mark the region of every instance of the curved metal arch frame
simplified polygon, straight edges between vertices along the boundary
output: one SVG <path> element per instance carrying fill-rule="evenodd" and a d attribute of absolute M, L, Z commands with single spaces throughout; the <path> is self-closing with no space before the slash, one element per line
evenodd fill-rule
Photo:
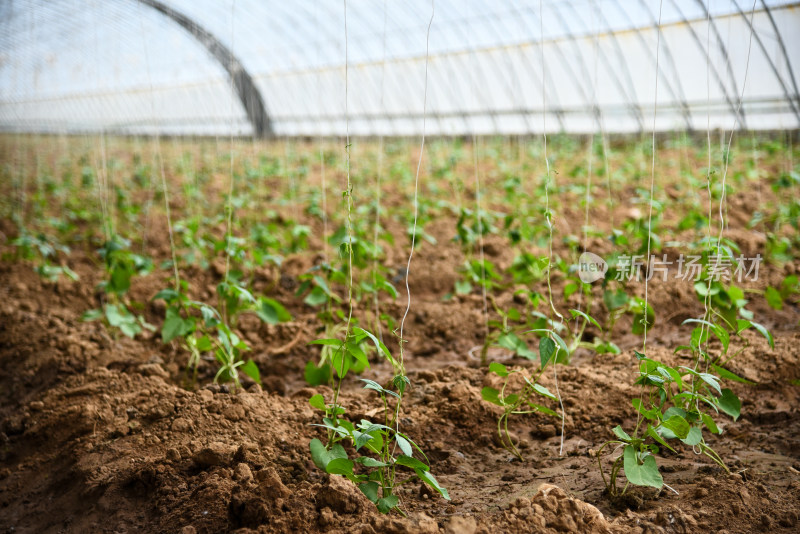
<path fill-rule="evenodd" d="M 581 54 L 580 48 L 577 44 L 577 39 L 569 39 L 572 43 L 573 53 L 580 67 L 584 73 L 584 80 L 591 85 L 592 75 Z M 599 107 L 596 91 L 592 91 L 592 97 L 591 101 L 593 108 L 593 114 L 599 131 L 603 131 L 602 114 Z M 586 102 L 590 102 L 589 94 L 589 90 L 582 84 L 570 66 L 569 68 L 572 76 Z M 568 31 L 568 27 L 560 11 L 556 10 L 558 20 L 562 28 Z M 565 65 L 571 64 L 565 58 Z M 596 35 L 591 38 L 594 40 Z"/>
<path fill-rule="evenodd" d="M 626 11 L 623 9 L 621 10 L 644 50 L 657 70 L 656 76 L 660 76 L 665 87 L 673 99 L 678 102 L 681 108 L 681 114 L 688 130 L 692 130 L 692 125 L 687 103 L 684 97 L 678 95 L 680 91 L 676 91 L 673 86 L 662 65 L 659 65 L 653 52 L 643 35 L 642 28 L 634 24 L 631 20 Z M 663 43 L 663 34 L 658 21 L 643 0 L 640 0 L 651 20 L 651 26 L 661 37 L 662 45 Z M 668 47 L 664 46 L 665 55 L 665 59 L 672 56 L 668 52 Z"/>
<path fill-rule="evenodd" d="M 73 122 L 72 129 L 78 131 L 93 131 L 98 125 L 82 124 L 74 118 L 84 116 L 94 109 L 88 105 L 87 98 L 93 95 L 67 94 L 52 99 L 44 98 L 45 101 L 59 100 L 63 102 L 70 118 Z M 31 11 L 33 20 L 38 16 L 63 21 L 67 18 L 75 16 L 75 12 L 67 8 L 60 9 L 57 5 L 46 3 Z M 128 92 L 124 92 L 112 99 L 111 104 L 104 103 L 100 106 L 109 109 L 121 108 L 121 109 L 133 107 L 137 100 Z M 41 130 L 44 124 L 45 129 L 52 128 L 52 131 L 65 131 L 71 129 L 65 125 L 59 126 L 51 121 L 30 121 L 25 121 L 31 131 Z M 129 121 L 117 122 L 111 120 L 100 123 L 99 128 L 109 131 L 122 131 L 138 123 Z M 117 28 L 124 29 L 127 19 L 117 18 L 107 19 L 108 23 Z M 68 24 L 77 32 L 83 27 L 80 21 L 68 20 Z M 110 96 L 101 92 L 93 94 L 99 102 L 105 102 Z M 140 44 L 127 39 L 125 41 L 134 48 L 138 48 Z M 208 83 L 197 87 L 201 88 L 208 88 Z M 148 121 L 156 121 L 156 117 L 151 117 Z M 205 103 L 206 98 L 199 101 Z M 146 120 L 137 124 L 145 124 Z"/>
<path fill-rule="evenodd" d="M 628 70 L 621 67 L 625 65 L 624 59 L 624 55 L 616 35 L 613 31 L 608 33 L 613 47 L 618 57 L 620 68 L 626 76 L 628 87 L 626 87 L 618 73 L 618 69 L 614 67 L 609 58 L 604 54 L 599 54 L 606 64 L 610 72 L 614 74 L 614 79 L 620 92 L 625 95 L 627 102 L 627 107 L 629 108 L 637 123 L 639 132 L 644 132 L 644 118 L 641 106 L 636 102 L 635 95 L 634 85 Z M 597 10 L 601 23 L 610 28 L 608 20 L 603 14 L 602 9 Z M 578 20 L 580 20 L 574 7 L 571 2 L 565 2 L 564 5 L 569 7 Z M 586 27 L 587 32 L 591 31 Z"/>
<path fill-rule="evenodd" d="M 251 76 L 231 50 L 212 34 L 187 16 L 157 0 L 136 0 L 154 9 L 173 21 L 195 37 L 222 66 L 229 75 L 248 118 L 252 125 L 254 136 L 259 137 L 269 137 L 273 135 L 271 120 L 266 111 L 262 97 Z"/>
<path fill-rule="evenodd" d="M 698 47 L 705 56 L 710 69 L 718 83 L 720 89 L 734 117 L 737 115 L 737 107 L 726 86 L 723 79 L 716 66 L 711 60 L 710 49 L 707 49 L 692 25 L 686 17 L 676 0 L 670 0 L 670 1 L 681 18 L 682 23 L 685 24 Z M 743 128 L 746 128 L 744 110 L 740 110 L 740 120 Z"/>
<path fill-rule="evenodd" d="M 788 72 L 790 81 L 791 81 L 795 92 L 795 98 L 800 100 L 800 91 L 798 91 L 798 87 L 785 44 L 771 11 L 765 0 L 761 0 L 765 12 L 775 33 L 775 36 L 784 58 Z"/>
<path fill-rule="evenodd" d="M 690 108 L 686 99 L 680 80 L 679 72 L 677 68 L 669 46 L 663 46 L 663 52 L 665 61 L 670 65 L 675 76 L 675 86 L 678 90 L 673 94 L 680 101 L 681 111 L 685 121 L 688 131 L 692 132 L 692 121 Z M 647 12 L 651 19 L 652 25 L 659 35 L 660 43 L 666 43 L 665 36 L 657 18 L 650 9 L 645 0 L 640 0 L 640 3 Z M 669 79 L 664 72 L 664 78 L 666 82 Z"/>
<path fill-rule="evenodd" d="M 738 0 L 732 0 L 733 4 L 741 17 L 745 20 L 752 34 L 760 48 L 776 78 L 784 92 L 785 97 L 796 117 L 800 124 L 800 110 L 792 97 L 788 88 L 785 82 L 762 40 L 759 34 L 745 12 L 740 7 Z"/>

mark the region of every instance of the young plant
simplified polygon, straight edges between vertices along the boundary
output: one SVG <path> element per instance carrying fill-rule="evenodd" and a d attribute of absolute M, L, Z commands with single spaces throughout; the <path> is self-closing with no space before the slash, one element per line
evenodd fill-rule
<path fill-rule="evenodd" d="M 161 330 L 162 342 L 167 343 L 178 338 L 190 354 L 187 370 L 193 370 L 193 383 L 203 354 L 211 353 L 220 366 L 214 377 L 214 382 L 233 382 L 235 388 L 241 387 L 239 370 L 260 384 L 260 373 L 255 362 L 243 358 L 242 353 L 251 350 L 246 342 L 240 338 L 224 320 L 222 315 L 214 308 L 204 303 L 189 299 L 186 294 L 187 286 L 186 282 L 182 280 L 180 292 L 173 289 L 163 289 L 153 299 L 163 299 L 167 305 L 164 322 Z M 257 313 L 264 321 L 273 322 L 291 319 L 291 315 L 275 300 L 262 298 Z"/>
<path fill-rule="evenodd" d="M 325 443 L 316 437 L 309 444 L 312 459 L 318 468 L 332 475 L 341 475 L 355 483 L 368 499 L 384 514 L 396 509 L 402 514 L 397 488 L 414 480 L 420 480 L 449 500 L 449 495 L 430 471 L 429 461 L 417 444 L 406 434 L 399 431 L 399 421 L 402 398 L 410 383 L 404 371 L 402 363 L 394 358 L 384 344 L 373 334 L 355 325 L 349 334 L 345 334 L 344 339 L 318 339 L 311 343 L 336 347 L 330 364 L 337 376 L 332 402 L 327 403 L 321 394 L 314 395 L 309 401 L 311 406 L 323 412 L 322 424 L 315 425 L 326 429 L 327 439 Z M 374 422 L 364 419 L 355 424 L 343 417 L 347 410 L 338 402 L 342 381 L 356 362 L 368 368 L 369 362 L 361 346 L 364 341 L 370 341 L 380 356 L 386 359 L 393 367 L 394 375 L 388 388 L 374 381 L 363 378 L 364 389 L 373 391 L 378 395 L 382 412 L 381 422 Z M 346 449 L 345 444 L 351 448 L 351 453 Z"/>
<path fill-rule="evenodd" d="M 504 379 L 503 385 L 500 390 L 487 386 L 482 389 L 481 394 L 483 399 L 502 408 L 503 412 L 498 419 L 497 426 L 498 437 L 502 446 L 518 459 L 522 460 L 522 456 L 512 439 L 508 427 L 509 418 L 513 415 L 528 414 L 538 412 L 555 417 L 561 417 L 558 413 L 547 407 L 531 400 L 537 395 L 555 401 L 559 400 L 546 387 L 538 383 L 542 375 L 549 364 L 555 365 L 559 358 L 559 352 L 567 353 L 568 349 L 562 338 L 550 329 L 547 336 L 541 338 L 539 344 L 539 353 L 540 367 L 533 373 L 529 375 L 525 369 L 514 369 L 510 370 L 504 365 L 493 361 L 489 366 L 489 372 L 494 373 Z M 518 390 L 509 392 L 512 379 L 521 376 L 524 382 Z"/>
<path fill-rule="evenodd" d="M 68 255 L 70 251 L 69 247 L 61 244 L 54 238 L 41 233 L 34 235 L 23 231 L 21 236 L 11 242 L 12 246 L 16 247 L 16 255 L 20 258 L 33 261 L 35 265 L 35 271 L 42 277 L 50 281 L 55 281 L 63 274 L 74 281 L 79 279 L 78 274 L 68 267 L 64 259 L 59 260 L 59 255 Z"/>
<path fill-rule="evenodd" d="M 665 484 L 655 462 L 661 446 L 675 452 L 670 442 L 679 441 L 707 456 L 727 472 L 728 468 L 721 457 L 704 439 L 703 428 L 714 434 L 722 434 L 714 418 L 721 412 L 736 420 L 740 416 L 741 402 L 732 390 L 720 387 L 721 378 L 752 384 L 722 366 L 742 351 L 748 344 L 729 356 L 730 336 L 727 330 L 721 326 L 701 319 L 689 319 L 684 324 L 699 324 L 693 329 L 689 345 L 679 346 L 675 352 L 690 351 L 694 363 L 694 367 L 671 367 L 635 351 L 640 364 L 639 376 L 635 384 L 642 386 L 642 396 L 631 401 L 638 414 L 636 428 L 631 436 L 619 426 L 612 429 L 617 439 L 605 442 L 597 452 L 598 464 L 609 495 L 618 497 L 624 494 L 630 484 L 660 488 Z M 601 453 L 609 445 L 623 445 L 623 453 L 614 459 L 608 481 L 602 466 Z M 762 334 L 774 349 L 774 342 L 771 335 L 762 325 L 746 320 L 739 320 L 735 334 L 739 338 L 744 330 L 752 328 Z M 707 343 L 712 333 L 722 346 L 718 354 L 712 356 L 707 349 Z M 618 487 L 617 477 L 623 470 L 627 481 L 621 491 Z M 706 369 L 701 371 L 702 363 Z"/>
<path fill-rule="evenodd" d="M 82 320 L 89 321 L 104 319 L 110 327 L 117 328 L 125 335 L 132 338 L 141 332 L 143 328 L 154 331 L 155 327 L 146 322 L 142 315 L 136 315 L 129 309 L 132 305 L 126 296 L 131 284 L 131 279 L 135 276 L 142 276 L 148 274 L 153 268 L 152 261 L 129 250 L 130 242 L 118 235 L 113 235 L 98 251 L 103 260 L 107 275 L 107 279 L 97 285 L 104 295 L 104 301 L 101 308 L 89 310 L 83 314 Z"/>

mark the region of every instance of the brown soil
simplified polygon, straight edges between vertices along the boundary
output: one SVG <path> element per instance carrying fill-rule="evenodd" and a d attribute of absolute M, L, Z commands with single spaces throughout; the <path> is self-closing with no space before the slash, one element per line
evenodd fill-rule
<path fill-rule="evenodd" d="M 616 356 L 577 351 L 570 365 L 545 374 L 543 384 L 562 395 L 566 414 L 563 433 L 555 419 L 537 415 L 512 419 L 511 428 L 525 459 L 521 463 L 499 446 L 495 436 L 497 411 L 479 396 L 482 386 L 493 384 L 471 351 L 483 340 L 482 302 L 479 294 L 443 300 L 464 257 L 452 238 L 454 220 L 436 220 L 425 228 L 438 239 L 439 246 L 424 244 L 414 258 L 411 281 L 413 303 L 406 328 L 408 368 L 412 384 L 404 405 L 403 427 L 430 456 L 433 471 L 453 499 L 448 503 L 418 484 L 400 490 L 407 517 L 380 514 L 350 482 L 315 469 L 307 449 L 320 416 L 306 402 L 315 393 L 331 394 L 327 387 L 309 388 L 302 380 L 303 366 L 319 352 L 305 343 L 317 337 L 315 312 L 291 296 L 296 277 L 312 264 L 307 256 L 288 257 L 279 273 L 265 269 L 254 283 L 289 305 L 294 321 L 273 327 L 246 316 L 237 327 L 253 348 L 252 356 L 261 369 L 263 387 L 250 383 L 238 393 L 210 383 L 215 370 L 205 361 L 199 370 L 198 387 L 186 388 L 185 353 L 148 332 L 134 340 L 109 333 L 101 324 L 80 322 L 82 312 L 97 305 L 94 287 L 102 275 L 92 253 L 75 247 L 68 264 L 81 276 L 80 282 L 44 282 L 24 261 L 3 261 L 0 269 L 0 531 L 19 533 L 70 532 L 431 532 L 797 532 L 800 512 L 800 387 L 800 336 L 796 303 L 776 312 L 755 296 L 750 307 L 776 337 L 773 351 L 760 336 L 747 334 L 750 343 L 730 368 L 757 385 L 727 384 L 742 398 L 742 416 L 736 423 L 725 418 L 723 435 L 706 438 L 729 466 L 731 474 L 687 448 L 659 459 L 667 490 L 631 490 L 622 501 L 606 496 L 594 453 L 610 436 L 613 425 L 635 426 L 635 350 L 642 339 L 625 333 L 629 325 L 618 324 L 613 337 L 623 352 Z M 649 356 L 677 364 L 687 359 L 671 352 L 691 331 L 680 322 L 702 312 L 690 286 L 652 284 L 649 294 L 659 321 L 649 336 Z M 352 380 L 345 387 L 342 401 L 356 419 L 375 407 L 368 394 Z M 214 268 L 184 270 L 199 298 L 211 298 L 220 273 Z M 144 303 L 166 284 L 164 271 L 136 280 L 130 297 Z M 763 247 L 734 217 L 730 234 L 747 253 Z M 170 250 L 163 232 L 149 232 L 148 253 L 156 258 L 167 258 Z M 779 284 L 783 275 L 800 270 L 796 260 L 780 272 L 766 270 L 757 287 Z M 563 211 L 561 222 L 578 232 L 583 211 L 576 205 Z M 511 261 L 502 239 L 486 247 L 499 267 Z M 391 268 L 402 268 L 407 252 L 401 243 L 386 255 Z M 363 376 L 385 381 L 392 370 L 378 361 Z M 156 325 L 164 309 L 152 302 L 142 312 Z M 402 316 L 404 298 L 381 304 L 389 314 Z M 489 355 L 510 364 L 526 365 L 493 348 Z M 732 211 L 754 209 L 736 196 L 729 205 Z M 12 238 L 15 226 L 4 219 L 2 233 Z M 151 227 L 162 228 L 166 221 L 154 215 Z M 597 205 L 594 222 L 609 215 Z M 558 296 L 564 280 L 555 280 Z M 405 201 L 390 195 L 389 204 Z M 312 237 L 312 251 L 322 246 Z"/>

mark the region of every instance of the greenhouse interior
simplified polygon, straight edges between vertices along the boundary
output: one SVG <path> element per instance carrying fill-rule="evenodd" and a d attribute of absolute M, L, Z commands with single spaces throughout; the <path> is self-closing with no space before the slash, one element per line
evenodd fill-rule
<path fill-rule="evenodd" d="M 0 0 L 0 531 L 11 533 L 257 533 L 277 532 L 432 533 L 589 533 L 796 532 L 800 527 L 800 211 L 800 2 L 789 0 L 296 0 Z"/>

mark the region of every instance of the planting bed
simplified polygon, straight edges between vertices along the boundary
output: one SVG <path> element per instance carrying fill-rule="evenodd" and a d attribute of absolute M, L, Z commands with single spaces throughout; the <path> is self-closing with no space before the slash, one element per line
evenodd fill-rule
<path fill-rule="evenodd" d="M 215 379 L 220 364 L 204 350 L 195 373 L 186 370 L 191 354 L 177 339 L 162 341 L 167 304 L 154 296 L 174 284 L 168 226 L 155 142 L 147 139 L 105 139 L 72 138 L 0 137 L 2 216 L 0 227 L 0 526 L 2 532 L 696 532 L 795 532 L 800 526 L 800 309 L 798 305 L 798 177 L 790 146 L 766 138 L 734 144 L 727 174 L 720 146 L 714 146 L 710 212 L 707 194 L 705 139 L 666 139 L 658 144 L 651 251 L 674 262 L 666 281 L 655 275 L 646 292 L 656 320 L 647 333 L 646 356 L 674 367 L 693 365 L 690 353 L 674 349 L 688 344 L 694 326 L 683 321 L 705 315 L 693 281 L 675 279 L 678 257 L 692 254 L 703 236 L 718 234 L 720 205 L 727 225 L 723 233 L 746 258 L 762 257 L 757 277 L 732 282 L 743 289 L 752 320 L 770 331 L 774 344 L 752 327 L 735 340 L 742 351 L 724 367 L 747 382 L 722 380 L 741 400 L 741 417 L 713 416 L 723 433 L 703 432 L 704 440 L 723 459 L 729 473 L 697 449 L 679 442 L 656 455 L 665 487 L 631 486 L 617 498 L 607 493 L 596 455 L 618 424 L 630 434 L 637 424 L 639 359 L 644 343 L 629 312 L 610 324 L 603 291 L 618 287 L 631 297 L 645 298 L 644 280 L 595 282 L 573 292 L 575 263 L 584 249 L 605 258 L 638 252 L 649 209 L 650 155 L 636 139 L 612 142 L 606 167 L 600 140 L 587 152 L 587 141 L 564 138 L 551 142 L 552 178 L 548 185 L 540 140 L 479 140 L 476 159 L 469 144 L 435 140 L 426 151 L 420 175 L 417 246 L 408 271 L 417 147 L 412 143 L 357 141 L 351 155 L 353 232 L 365 243 L 373 240 L 377 178 L 381 174 L 379 252 L 355 269 L 354 318 L 377 335 L 374 298 L 364 287 L 379 275 L 397 290 L 378 292 L 383 340 L 393 356 L 400 353 L 395 331 L 406 310 L 405 273 L 412 297 L 404 328 L 404 363 L 409 381 L 397 425 L 423 449 L 439 484 L 448 490 L 450 501 L 417 479 L 396 489 L 402 511 L 382 514 L 350 480 L 320 471 L 308 450 L 311 438 L 325 439 L 321 413 L 308 403 L 318 393 L 331 403 L 333 388 L 306 382 L 307 363 L 319 361 L 322 348 L 312 340 L 338 336 L 348 314 L 346 282 L 330 277 L 332 320 L 320 315 L 327 305 L 297 294 L 315 264 L 347 265 L 348 256 L 328 240 L 346 221 L 344 148 L 337 144 L 235 143 L 232 167 L 227 143 L 174 139 L 160 141 L 179 271 L 190 299 L 218 306 L 217 287 L 232 270 L 252 294 L 273 299 L 290 314 L 264 317 L 245 310 L 231 328 L 250 348 L 240 356 L 258 366 L 261 384 L 240 372 L 241 387 Z M 546 277 L 540 269 L 522 283 L 514 283 L 512 264 L 522 253 L 553 259 L 550 275 L 554 307 L 569 320 L 569 308 L 586 310 L 603 328 L 587 324 L 566 364 L 547 367 L 538 382 L 561 397 L 561 403 L 542 397 L 542 403 L 564 419 L 541 412 L 510 417 L 507 430 L 523 460 L 504 448 L 496 427 L 501 408 L 483 399 L 484 388 L 502 386 L 502 379 L 480 364 L 489 319 L 498 321 L 497 311 L 525 305 L 524 288 L 542 295 L 534 309 L 552 320 Z M 99 252 L 110 232 L 130 240 L 129 249 L 153 265 L 132 278 L 120 301 L 149 324 L 132 338 L 102 320 L 82 320 L 85 313 L 110 302 L 98 285 L 109 277 Z M 383 407 L 352 371 L 344 378 L 339 400 L 351 421 L 380 419 Z M 503 341 L 487 347 L 486 361 L 532 370 L 540 368 L 537 335 L 516 330 L 534 356 Z M 224 238 L 231 167 L 235 173 L 231 234 L 245 239 L 226 267 Z M 461 267 L 482 256 L 498 274 L 497 284 L 484 291 Z M 386 386 L 393 379 L 392 367 L 374 351 L 360 376 Z M 474 232 L 469 216 L 476 207 L 476 177 L 492 229 Z M 19 238 L 41 235 L 70 248 L 48 256 Z M 612 443 L 600 455 L 606 478 L 622 448 Z M 546 196 L 553 215 L 552 254 L 544 214 Z M 615 343 L 619 353 L 592 350 L 601 339 Z M 258 222 L 274 240 L 252 237 Z M 41 269 L 67 266 L 78 278 Z M 720 341 L 711 339 L 709 351 L 721 351 Z"/>

